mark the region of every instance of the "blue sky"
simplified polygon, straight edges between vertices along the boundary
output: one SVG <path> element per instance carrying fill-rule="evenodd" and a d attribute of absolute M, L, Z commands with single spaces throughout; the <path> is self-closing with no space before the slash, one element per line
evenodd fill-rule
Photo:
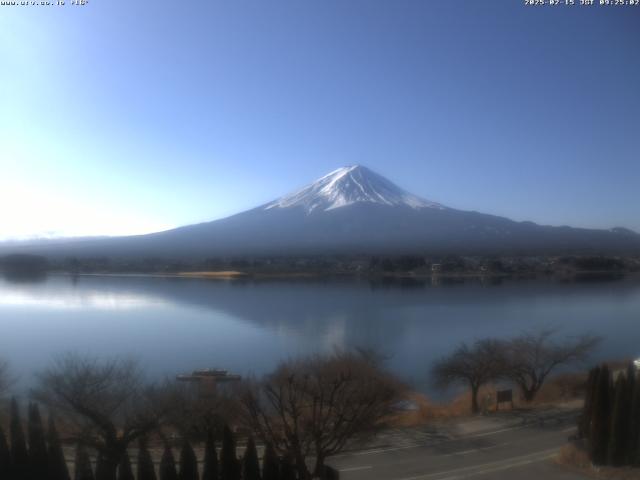
<path fill-rule="evenodd" d="M 90 0 L 87 6 L 72 6 L 68 0 L 66 7 L 0 6 L 0 238 L 52 234 L 63 235 L 139 233 L 223 217 L 266 202 L 345 164 L 365 164 L 413 193 L 447 205 L 544 223 L 607 228 L 620 225 L 640 230 L 640 7 L 525 7 L 521 1 L 333 0 L 247 1 Z"/>

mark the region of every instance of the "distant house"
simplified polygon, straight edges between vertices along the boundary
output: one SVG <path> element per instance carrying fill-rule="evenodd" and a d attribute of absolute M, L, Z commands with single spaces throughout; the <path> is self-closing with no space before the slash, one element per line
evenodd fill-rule
<path fill-rule="evenodd" d="M 442 270 L 442 264 L 436 263 L 435 263 L 431 265 L 431 272 L 434 273 L 440 273 Z"/>

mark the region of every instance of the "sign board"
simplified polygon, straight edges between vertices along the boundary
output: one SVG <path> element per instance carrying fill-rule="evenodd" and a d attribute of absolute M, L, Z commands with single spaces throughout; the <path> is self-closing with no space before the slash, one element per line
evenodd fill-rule
<path fill-rule="evenodd" d="M 510 402 L 514 401 L 513 400 L 512 390 L 510 389 L 508 390 L 497 391 L 497 403 Z"/>
<path fill-rule="evenodd" d="M 511 403 L 511 407 L 513 410 L 513 393 L 511 389 L 507 390 L 497 391 L 496 406 L 496 410 L 500 409 L 499 408 L 499 404 L 507 402 Z"/>

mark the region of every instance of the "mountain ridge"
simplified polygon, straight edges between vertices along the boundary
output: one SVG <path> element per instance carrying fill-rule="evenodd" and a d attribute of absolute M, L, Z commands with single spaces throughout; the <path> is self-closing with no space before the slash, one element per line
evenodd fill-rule
<path fill-rule="evenodd" d="M 335 170 L 304 187 L 258 207 L 221 219 L 145 235 L 62 241 L 17 247 L 13 245 L 11 250 L 57 256 L 80 256 L 191 258 L 230 256 L 368 254 L 443 253 L 478 254 L 597 253 L 640 253 L 640 235 L 621 227 L 605 230 L 537 225 L 532 222 L 517 222 L 503 217 L 472 211 L 457 210 L 411 194 L 384 177 L 363 166 L 353 165 Z M 0 250 L 8 253 L 6 244 Z"/>

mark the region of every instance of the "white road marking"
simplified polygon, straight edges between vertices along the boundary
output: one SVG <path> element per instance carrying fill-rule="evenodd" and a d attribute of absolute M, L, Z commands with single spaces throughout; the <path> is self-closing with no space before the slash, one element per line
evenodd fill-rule
<path fill-rule="evenodd" d="M 442 478 L 438 480 L 458 480 L 475 476 L 493 473 L 531 464 L 536 462 L 545 460 L 553 457 L 555 455 L 551 454 L 542 457 L 504 465 L 493 468 L 476 471 L 465 474 L 456 476 Z"/>
<path fill-rule="evenodd" d="M 446 440 L 432 444 L 413 444 L 400 447 L 383 448 L 359 451 L 357 452 L 336 455 L 332 458 L 337 458 L 369 455 L 388 452 L 413 449 L 424 447 L 431 447 L 437 445 L 474 438 L 490 436 L 510 431 L 527 428 L 527 426 L 516 426 L 493 431 L 470 435 Z"/>
<path fill-rule="evenodd" d="M 409 477 L 405 477 L 399 480 L 425 480 L 435 478 L 439 480 L 452 480 L 484 474 L 508 469 L 529 464 L 535 462 L 545 460 L 553 456 L 557 452 L 557 448 L 546 450 L 525 455 L 488 463 L 439 472 Z"/>
<path fill-rule="evenodd" d="M 468 454 L 480 452 L 508 445 L 511 443 L 503 443 L 485 447 L 472 449 L 445 454 L 439 455 L 445 457 L 460 456 Z M 370 469 L 374 467 L 369 465 L 370 466 L 351 467 L 338 470 L 341 472 L 349 472 L 361 470 Z"/>
<path fill-rule="evenodd" d="M 381 453 L 396 451 L 410 449 L 422 447 L 428 445 L 418 444 L 407 446 L 380 449 L 376 449 L 357 452 L 349 454 L 339 455 L 334 456 L 334 458 L 337 458 L 349 456 L 360 456 L 371 455 Z"/>
<path fill-rule="evenodd" d="M 445 443 L 456 442 L 470 438 L 488 437 L 492 435 L 496 435 L 499 433 L 509 432 L 513 430 L 520 430 L 528 427 L 525 425 L 522 426 L 505 428 L 499 430 L 495 430 L 491 432 L 477 433 L 473 435 L 466 435 L 462 437 L 453 438 L 432 444 L 418 443 L 402 446 L 404 447 L 377 448 L 370 450 L 362 450 L 358 452 L 346 453 L 339 455 L 335 455 L 331 458 L 356 457 L 364 455 L 375 455 L 376 453 L 395 452 L 399 450 L 411 450 L 412 448 L 431 447 Z"/>
<path fill-rule="evenodd" d="M 370 465 L 368 466 L 351 467 L 349 468 L 339 469 L 340 472 L 348 472 L 364 470 L 370 469 L 374 468 Z"/>
<path fill-rule="evenodd" d="M 511 427 L 498 430 L 494 431 L 477 434 L 461 437 L 465 439 L 470 438 L 475 438 L 489 436 L 504 432 L 523 429 L 528 427 L 527 425 L 523 425 L 521 426 Z"/>
<path fill-rule="evenodd" d="M 481 452 L 492 449 L 513 444 L 514 442 L 497 444 L 490 446 L 472 449 L 444 454 L 440 456 L 447 456 L 445 457 L 454 456 L 458 456 L 473 453 Z"/>

